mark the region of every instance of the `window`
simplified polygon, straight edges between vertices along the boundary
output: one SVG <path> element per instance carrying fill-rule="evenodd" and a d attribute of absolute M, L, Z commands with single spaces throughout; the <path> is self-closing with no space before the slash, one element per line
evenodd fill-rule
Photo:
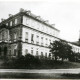
<path fill-rule="evenodd" d="M 39 21 L 38 23 L 37 21 L 37 29 L 39 29 L 40 25 Z"/>
<path fill-rule="evenodd" d="M 7 40 L 7 35 L 8 35 L 6 30 L 4 33 L 4 39 Z"/>
<path fill-rule="evenodd" d="M 41 30 L 44 31 L 44 25 L 42 23 Z"/>
<path fill-rule="evenodd" d="M 26 25 L 29 25 L 30 21 L 29 18 L 26 18 Z"/>
<path fill-rule="evenodd" d="M 33 55 L 33 50 L 31 50 L 31 54 Z"/>
<path fill-rule="evenodd" d="M 44 27 L 45 33 L 47 30 L 45 29 L 47 29 L 45 25 Z"/>
<path fill-rule="evenodd" d="M 46 39 L 46 47 L 47 45 L 47 37 Z"/>
<path fill-rule="evenodd" d="M 14 33 L 14 41 L 17 39 L 17 35 L 18 34 Z"/>
<path fill-rule="evenodd" d="M 10 23 L 10 26 L 12 26 L 12 20 Z"/>
<path fill-rule="evenodd" d="M 49 58 L 51 58 L 51 53 L 49 53 Z"/>
<path fill-rule="evenodd" d="M 33 37 L 34 39 L 34 34 L 31 34 L 31 43 L 34 43 Z"/>
<path fill-rule="evenodd" d="M 28 49 L 25 49 L 25 55 L 28 54 Z"/>
<path fill-rule="evenodd" d="M 47 53 L 45 53 L 45 57 L 47 58 Z"/>
<path fill-rule="evenodd" d="M 43 57 L 43 52 L 41 52 L 41 57 Z"/>
<path fill-rule="evenodd" d="M 28 42 L 28 32 L 26 32 L 25 35 L 25 41 Z"/>
<path fill-rule="evenodd" d="M 17 24 L 17 19 L 15 19 L 15 24 Z"/>
<path fill-rule="evenodd" d="M 43 37 L 41 37 L 41 45 L 43 45 Z"/>
<path fill-rule="evenodd" d="M 37 37 L 36 41 L 37 39 L 36 44 L 39 44 L 39 36 L 37 36 Z"/>
<path fill-rule="evenodd" d="M 14 50 L 14 56 L 16 56 L 16 54 L 17 50 L 15 48 Z"/>
<path fill-rule="evenodd" d="M 38 56 L 38 51 L 36 51 L 36 56 Z"/>
<path fill-rule="evenodd" d="M 51 40 L 49 38 L 49 43 L 51 43 Z"/>
<path fill-rule="evenodd" d="M 52 29 L 50 27 L 50 34 L 52 34 Z"/>

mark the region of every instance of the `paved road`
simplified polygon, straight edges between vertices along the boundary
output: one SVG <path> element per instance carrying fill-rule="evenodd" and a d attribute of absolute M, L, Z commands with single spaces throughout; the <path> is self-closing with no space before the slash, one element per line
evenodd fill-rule
<path fill-rule="evenodd" d="M 80 73 L 80 68 L 76 68 L 78 69 L 0 69 L 0 73 L 10 72 L 15 73 L 73 73 L 77 74 Z"/>

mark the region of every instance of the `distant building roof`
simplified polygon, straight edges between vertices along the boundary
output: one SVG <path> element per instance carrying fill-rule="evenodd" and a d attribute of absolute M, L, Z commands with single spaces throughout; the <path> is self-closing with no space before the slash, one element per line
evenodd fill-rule
<path fill-rule="evenodd" d="M 80 46 L 80 41 L 76 41 L 74 42 L 70 42 L 73 44 L 77 46 Z"/>

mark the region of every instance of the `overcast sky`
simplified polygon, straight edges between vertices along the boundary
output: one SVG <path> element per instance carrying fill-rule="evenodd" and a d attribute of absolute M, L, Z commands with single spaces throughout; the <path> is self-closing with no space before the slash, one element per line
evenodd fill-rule
<path fill-rule="evenodd" d="M 3 18 L 5 19 L 8 18 L 8 14 L 13 14 L 13 15 L 19 12 L 19 9 L 22 8 L 26 10 L 31 10 L 32 13 L 38 16 L 42 16 L 40 17 L 46 20 L 49 20 L 50 25 L 51 24 L 55 24 L 55 27 L 60 30 L 60 38 L 64 39 L 68 41 L 77 41 L 79 38 L 80 22 L 80 1 L 78 0 L 25 0 L 27 1 L 22 0 L 18 1 L 20 0 L 16 1 L 15 0 L 13 1 L 9 1 L 3 0 L 5 1 L 0 1 L 0 19 Z"/>

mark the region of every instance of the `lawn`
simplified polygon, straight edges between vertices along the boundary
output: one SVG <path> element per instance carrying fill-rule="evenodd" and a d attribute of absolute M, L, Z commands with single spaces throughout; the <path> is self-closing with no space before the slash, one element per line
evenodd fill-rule
<path fill-rule="evenodd" d="M 80 68 L 80 63 L 76 62 L 54 62 L 48 63 L 50 62 L 45 62 L 39 66 L 30 65 L 32 66 L 28 67 L 30 66 L 26 67 L 28 66 L 19 66 L 15 67 L 15 66 L 1 65 L 0 68 L 1 69 L 62 69 L 75 68 Z"/>
<path fill-rule="evenodd" d="M 6 79 L 4 78 L 9 79 L 16 79 L 14 78 L 19 79 L 64 79 L 65 78 L 66 79 L 68 77 L 64 76 L 63 78 L 62 74 L 58 74 L 50 73 L 1 73 L 0 76 L 0 78 L 2 78 Z"/>
<path fill-rule="evenodd" d="M 2 78 L 7 79 L 80 79 L 80 74 L 65 74 L 51 73 L 11 73 L 7 72 L 9 73 L 2 73 L 0 74 L 0 78 L 1 78 L 4 79 Z"/>

